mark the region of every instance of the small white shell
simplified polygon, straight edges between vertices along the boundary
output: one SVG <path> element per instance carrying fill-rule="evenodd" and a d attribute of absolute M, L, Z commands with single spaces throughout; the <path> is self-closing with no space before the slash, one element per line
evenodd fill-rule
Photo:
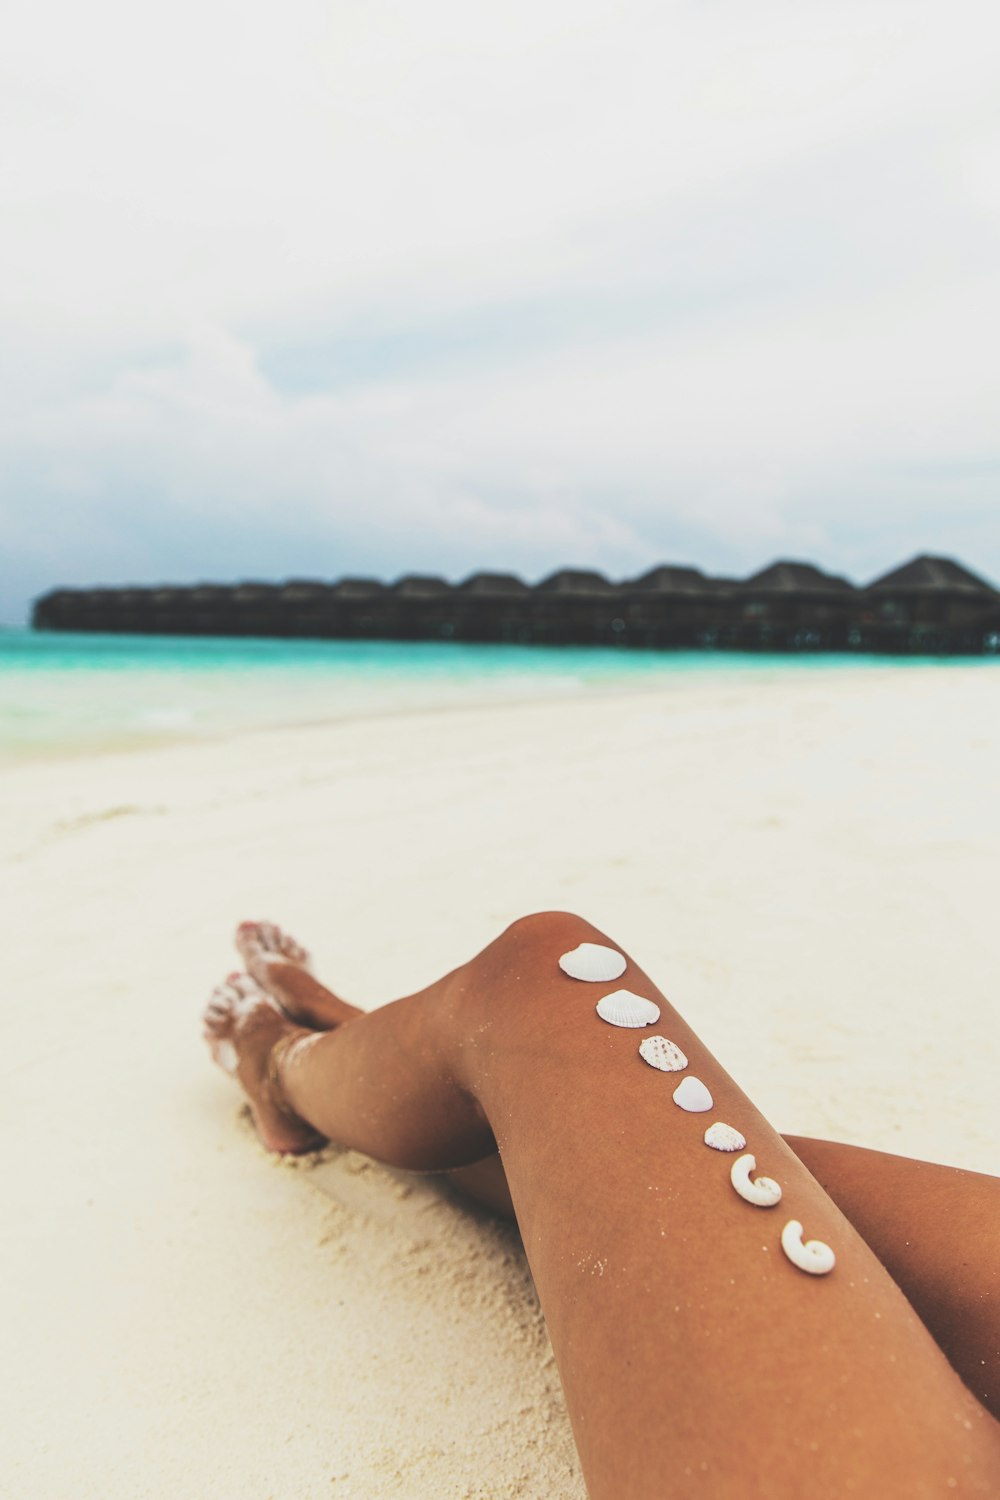
<path fill-rule="evenodd" d="M 666 1072 L 680 1071 L 688 1067 L 688 1060 L 679 1047 L 664 1037 L 656 1035 L 645 1039 L 639 1046 L 639 1053 L 643 1060 L 656 1069 Z"/>
<path fill-rule="evenodd" d="M 712 1108 L 714 1102 L 711 1093 L 703 1082 L 693 1075 L 689 1075 L 682 1080 L 673 1094 L 673 1100 L 679 1107 L 689 1112 L 705 1112 Z"/>
<path fill-rule="evenodd" d="M 620 1027 L 637 1028 L 653 1024 L 660 1018 L 660 1009 L 653 1001 L 622 988 L 605 996 L 597 1004 L 596 1009 L 599 1016 L 608 1023 Z"/>
<path fill-rule="evenodd" d="M 737 1129 L 722 1122 L 714 1122 L 704 1134 L 704 1143 L 713 1149 L 724 1152 L 742 1151 L 746 1145 L 746 1139 Z"/>
<path fill-rule="evenodd" d="M 782 1190 L 779 1184 L 772 1179 L 762 1176 L 754 1181 L 750 1181 L 750 1173 L 756 1169 L 756 1158 L 749 1153 L 740 1157 L 732 1164 L 731 1175 L 732 1184 L 737 1193 L 746 1201 L 754 1205 L 767 1208 L 776 1205 L 782 1197 Z"/>
<path fill-rule="evenodd" d="M 810 1274 L 817 1275 L 828 1274 L 834 1267 L 836 1258 L 832 1249 L 824 1242 L 813 1240 L 803 1243 L 802 1237 L 803 1227 L 800 1221 L 791 1220 L 784 1227 L 781 1237 L 782 1248 L 790 1261 L 800 1269 Z"/>
<path fill-rule="evenodd" d="M 605 946 L 589 943 L 582 943 L 559 958 L 559 967 L 569 976 L 576 979 L 594 982 L 604 982 L 616 979 L 625 972 L 627 961 L 619 952 Z"/>

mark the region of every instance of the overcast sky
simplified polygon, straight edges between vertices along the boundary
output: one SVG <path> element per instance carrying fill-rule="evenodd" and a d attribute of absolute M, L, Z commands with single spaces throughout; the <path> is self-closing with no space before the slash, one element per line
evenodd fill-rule
<path fill-rule="evenodd" d="M 484 565 L 538 577 L 559 564 L 589 565 L 623 578 L 667 560 L 744 574 L 779 556 L 806 557 L 863 582 L 920 549 L 953 554 L 1000 582 L 1000 92 L 996 81 L 1000 20 L 995 5 L 912 0 L 701 0 L 701 4 L 518 0 L 487 7 L 460 0 L 178 0 L 151 7 L 124 0 L 8 0 L 0 60 L 0 464 L 0 620 L 19 621 L 31 597 L 53 585 L 438 571 L 453 579 Z"/>

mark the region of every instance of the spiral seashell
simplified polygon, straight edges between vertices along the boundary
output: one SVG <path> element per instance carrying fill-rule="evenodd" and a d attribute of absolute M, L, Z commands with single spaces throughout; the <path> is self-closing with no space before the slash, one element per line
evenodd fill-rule
<path fill-rule="evenodd" d="M 569 977 L 592 982 L 604 982 L 616 979 L 625 972 L 628 963 L 622 954 L 606 946 L 585 942 L 558 958 L 559 966 Z"/>
<path fill-rule="evenodd" d="M 746 1138 L 737 1130 L 733 1127 L 721 1122 L 714 1122 L 704 1134 L 704 1143 L 713 1149 L 724 1152 L 742 1151 L 746 1145 Z"/>
<path fill-rule="evenodd" d="M 639 1046 L 639 1053 L 643 1060 L 651 1066 L 661 1071 L 670 1072 L 684 1070 L 688 1065 L 688 1060 L 680 1048 L 666 1038 L 657 1035 L 646 1038 Z"/>
<path fill-rule="evenodd" d="M 814 1239 L 804 1243 L 802 1237 L 803 1227 L 800 1221 L 791 1220 L 784 1227 L 781 1237 L 782 1248 L 791 1262 L 800 1269 L 812 1275 L 821 1275 L 829 1273 L 834 1267 L 836 1259 L 833 1249 L 823 1242 Z"/>
<path fill-rule="evenodd" d="M 693 1075 L 688 1075 L 680 1083 L 672 1096 L 675 1103 L 682 1109 L 689 1112 L 704 1112 L 712 1108 L 714 1102 L 711 1093 L 703 1082 Z"/>
<path fill-rule="evenodd" d="M 597 1003 L 596 1010 L 601 1019 L 615 1026 L 629 1028 L 637 1028 L 653 1024 L 660 1018 L 660 1009 L 655 1003 L 646 998 L 624 989 L 607 994 Z"/>
<path fill-rule="evenodd" d="M 754 1205 L 767 1208 L 776 1205 L 782 1197 L 782 1190 L 779 1184 L 772 1179 L 762 1176 L 754 1181 L 750 1181 L 750 1173 L 756 1169 L 756 1159 L 751 1153 L 740 1156 L 732 1165 L 731 1174 L 732 1184 L 737 1193 L 746 1201 Z"/>

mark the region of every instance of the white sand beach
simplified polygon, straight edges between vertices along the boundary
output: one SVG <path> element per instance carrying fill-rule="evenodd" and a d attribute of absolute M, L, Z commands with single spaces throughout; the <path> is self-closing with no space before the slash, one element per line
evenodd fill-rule
<path fill-rule="evenodd" d="M 976 663 L 699 683 L 522 705 L 391 716 L 152 750 L 26 765 L 5 772 L 1 818 L 5 973 L 0 1009 L 5 1137 L 2 1260 L 5 1412 L 0 1437 L 0 1491 L 37 1500 L 461 1500 L 581 1500 L 584 1493 L 555 1369 L 517 1236 L 437 1189 L 332 1149 L 315 1168 L 275 1164 L 254 1143 L 233 1085 L 208 1061 L 198 1019 L 207 991 L 235 965 L 230 933 L 240 918 L 274 917 L 312 948 L 320 976 L 366 1008 L 421 986 L 483 945 L 517 914 L 550 906 L 577 909 L 611 934 L 651 973 L 777 1126 L 995 1172 L 998 984 L 995 904 L 1000 872 L 1000 667 Z"/>

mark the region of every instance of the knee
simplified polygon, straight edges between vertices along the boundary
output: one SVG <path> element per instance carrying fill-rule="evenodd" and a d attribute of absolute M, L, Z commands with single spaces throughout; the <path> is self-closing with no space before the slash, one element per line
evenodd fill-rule
<path fill-rule="evenodd" d="M 601 936 L 585 918 L 569 911 L 547 910 L 526 915 L 513 921 L 502 935 L 500 941 L 507 950 L 523 955 L 532 956 L 555 952 L 557 956 L 584 941 L 593 941 Z"/>

